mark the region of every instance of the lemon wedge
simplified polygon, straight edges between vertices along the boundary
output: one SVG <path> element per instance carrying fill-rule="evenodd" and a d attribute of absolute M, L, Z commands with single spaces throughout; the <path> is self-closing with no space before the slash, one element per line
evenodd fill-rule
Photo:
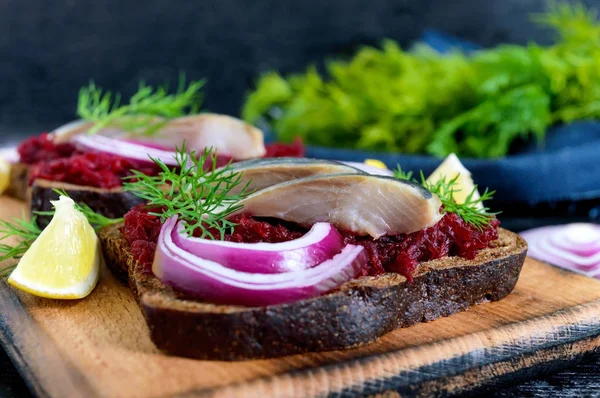
<path fill-rule="evenodd" d="M 10 165 L 4 158 L 0 157 L 0 195 L 2 195 L 7 188 L 8 188 L 10 180 Z"/>
<path fill-rule="evenodd" d="M 377 168 L 383 169 L 387 169 L 387 167 L 382 161 L 375 159 L 366 159 L 364 162 L 364 164 Z"/>
<path fill-rule="evenodd" d="M 480 195 L 476 188 L 470 172 L 460 161 L 458 157 L 453 152 L 439 165 L 427 179 L 426 182 L 433 184 L 445 178 L 447 182 L 459 176 L 454 187 L 453 198 L 457 204 L 464 203 L 471 192 L 473 192 L 472 199 L 475 200 L 480 198 Z M 480 202 L 476 203 L 477 208 L 483 209 L 483 204 Z"/>
<path fill-rule="evenodd" d="M 100 265 L 102 258 L 99 241 L 94 230 L 84 215 L 75 208 L 73 200 L 62 195 L 58 201 L 52 201 L 56 211 L 50 223 L 22 257 L 18 265 L 9 278 L 8 283 L 19 289 L 38 296 L 50 298 L 65 299 L 78 299 L 87 296 L 93 289 L 98 281 Z"/>

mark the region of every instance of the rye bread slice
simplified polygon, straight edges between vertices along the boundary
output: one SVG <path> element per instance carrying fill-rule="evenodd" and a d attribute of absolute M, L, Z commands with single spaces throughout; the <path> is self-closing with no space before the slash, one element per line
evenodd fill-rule
<path fill-rule="evenodd" d="M 56 200 L 60 197 L 53 189 L 60 189 L 65 190 L 70 197 L 76 202 L 81 203 L 85 203 L 96 212 L 110 218 L 117 218 L 121 217 L 133 207 L 145 202 L 130 192 L 125 192 L 121 188 L 107 189 L 75 185 L 71 184 L 40 179 L 36 179 L 33 184 L 30 191 L 29 200 L 31 215 L 38 211 L 49 211 L 53 209 L 50 200 Z M 38 224 L 43 228 L 51 221 L 51 216 L 38 216 Z"/>
<path fill-rule="evenodd" d="M 10 165 L 9 181 L 9 185 L 6 191 L 6 194 L 20 200 L 26 201 L 28 196 L 29 180 L 29 165 L 22 163 L 15 163 Z"/>
<path fill-rule="evenodd" d="M 121 235 L 119 226 L 112 226 L 101 231 L 99 235 L 108 268 L 121 274 L 128 273 L 130 287 L 141 308 L 149 328 L 152 341 L 162 351 L 169 354 L 207 360 L 237 360 L 267 358 L 311 352 L 350 348 L 369 343 L 394 329 L 432 320 L 462 311 L 473 305 L 501 299 L 513 291 L 526 256 L 527 246 L 524 240 L 514 233 L 500 228 L 496 247 L 482 250 L 474 260 L 452 257 L 421 263 L 411 284 L 401 275 L 390 273 L 375 277 L 365 277 L 349 282 L 334 292 L 316 298 L 285 304 L 262 307 L 248 307 L 217 305 L 191 299 L 162 283 L 148 270 L 133 260 L 129 244 Z"/>
<path fill-rule="evenodd" d="M 98 213 L 111 218 L 120 218 L 133 207 L 145 202 L 131 193 L 123 191 L 119 188 L 111 189 L 105 189 L 87 186 L 83 186 L 41 179 L 36 179 L 30 188 L 29 183 L 29 174 L 30 166 L 23 163 L 11 164 L 9 179 L 9 185 L 6 194 L 20 200 L 28 202 L 31 215 L 38 211 L 48 211 L 53 209 L 50 200 L 57 200 L 59 196 L 53 189 L 64 189 L 72 199 L 78 202 L 87 204 Z M 38 224 L 43 228 L 51 221 L 51 216 L 38 216 Z"/>

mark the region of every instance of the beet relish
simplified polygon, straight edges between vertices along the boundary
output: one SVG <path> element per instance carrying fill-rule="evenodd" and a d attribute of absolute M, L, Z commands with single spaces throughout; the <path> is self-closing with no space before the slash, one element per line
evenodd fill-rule
<path fill-rule="evenodd" d="M 409 234 L 402 234 L 394 236 L 384 236 L 376 240 L 369 237 L 361 237 L 348 232 L 342 232 L 345 244 L 355 244 L 364 246 L 369 256 L 368 264 L 359 276 L 369 275 L 374 276 L 389 272 L 397 272 L 412 281 L 412 275 L 419 262 L 436 259 L 447 256 L 457 256 L 473 260 L 479 250 L 489 247 L 498 239 L 498 229 L 499 221 L 494 218 L 486 228 L 479 230 L 470 224 L 464 222 L 461 217 L 453 213 L 446 213 L 438 223 L 427 229 Z M 225 236 L 225 240 L 235 242 L 256 243 L 260 242 L 275 243 L 288 241 L 300 238 L 307 230 L 292 224 L 278 220 L 266 219 L 259 219 L 246 215 L 240 215 L 231 219 L 238 224 L 232 233 Z M 161 225 L 159 218 L 148 214 L 150 210 L 145 206 L 141 205 L 134 208 L 125 215 L 125 222 L 122 232 L 132 246 L 134 258 L 149 268 L 151 266 Z"/>
<path fill-rule="evenodd" d="M 138 261 L 149 269 L 153 261 L 158 238 L 162 225 L 160 217 L 150 214 L 151 213 L 160 213 L 161 209 L 142 205 L 138 205 L 124 215 L 124 225 L 121 231 L 126 239 L 131 245 L 134 259 Z"/>
<path fill-rule="evenodd" d="M 39 136 L 31 137 L 21 142 L 17 149 L 20 157 L 20 162 L 30 165 L 36 164 L 40 162 L 46 162 L 70 157 L 77 152 L 75 146 L 69 143 L 57 143 L 49 137 L 48 133 L 44 133 Z"/>
<path fill-rule="evenodd" d="M 290 157 L 305 157 L 305 148 L 301 139 L 297 136 L 291 144 L 279 143 L 272 143 L 265 145 L 266 152 L 264 157 L 267 158 Z"/>
<path fill-rule="evenodd" d="M 156 175 L 161 169 L 153 163 L 137 161 L 106 153 L 100 152 L 87 152 L 69 157 L 45 162 L 41 162 L 31 168 L 30 177 L 30 183 L 39 178 L 54 181 L 58 181 L 78 185 L 109 189 L 122 186 L 122 178 L 131 175 L 131 170 L 134 169 L 148 175 Z"/>
<path fill-rule="evenodd" d="M 154 163 L 134 160 L 104 152 L 81 152 L 71 143 L 56 143 L 49 134 L 44 133 L 39 136 L 30 138 L 22 142 L 18 148 L 21 162 L 32 166 L 30 174 L 30 185 L 37 178 L 78 185 L 109 189 L 122 186 L 122 178 L 131 175 L 131 170 L 137 170 L 148 175 L 155 175 L 160 172 L 160 168 Z M 265 158 L 284 157 L 304 157 L 304 147 L 301 140 L 298 139 L 291 144 L 275 143 L 267 144 Z M 216 166 L 221 167 L 237 160 L 227 155 L 217 155 Z M 207 160 L 206 168 L 212 167 L 211 161 Z"/>
<path fill-rule="evenodd" d="M 419 262 L 427 261 L 449 256 L 457 256 L 473 260 L 479 250 L 489 247 L 498 239 L 498 232 L 497 228 L 500 222 L 494 218 L 486 228 L 479 230 L 472 225 L 467 223 L 459 216 L 453 213 L 445 213 L 439 222 L 427 229 L 408 234 L 402 234 L 394 236 L 384 236 L 376 240 L 369 237 L 359 237 L 351 233 L 343 233 L 345 244 L 359 244 L 365 247 L 369 255 L 369 261 L 368 268 L 363 271 L 362 275 L 379 275 L 385 272 L 396 272 L 401 274 L 412 281 L 412 274 L 415 270 Z"/>

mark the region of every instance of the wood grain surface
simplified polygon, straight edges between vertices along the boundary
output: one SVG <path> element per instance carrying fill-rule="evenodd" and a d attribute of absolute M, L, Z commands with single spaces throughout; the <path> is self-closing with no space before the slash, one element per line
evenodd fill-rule
<path fill-rule="evenodd" d="M 503 301 L 473 307 L 460 314 L 392 332 L 370 345 L 358 349 L 301 355 L 277 359 L 239 362 L 220 362 L 198 361 L 161 355 L 152 344 L 140 311 L 128 289 L 105 270 L 95 291 L 84 300 L 64 301 L 42 299 L 16 291 L 4 283 L 0 284 L 2 311 L 0 318 L 0 340 L 30 386 L 38 396 L 118 396 L 141 397 L 192 396 L 282 396 L 371 395 L 394 391 L 407 395 L 455 394 L 480 388 L 518 374 L 533 374 L 547 366 L 597 351 L 600 345 L 600 282 L 528 259 L 515 291 Z M 20 202 L 0 197 L 0 217 L 20 214 L 24 207 Z"/>

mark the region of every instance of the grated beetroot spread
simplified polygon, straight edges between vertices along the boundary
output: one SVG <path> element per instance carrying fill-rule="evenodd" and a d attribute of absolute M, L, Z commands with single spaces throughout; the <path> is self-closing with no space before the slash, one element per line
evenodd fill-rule
<path fill-rule="evenodd" d="M 378 275 L 387 271 L 400 273 L 412 282 L 412 274 L 415 270 L 419 262 L 427 261 L 449 256 L 457 256 L 473 260 L 479 250 L 489 247 L 498 237 L 498 229 L 499 221 L 495 218 L 487 228 L 480 230 L 467 223 L 459 216 L 453 213 L 446 213 L 438 223 L 427 229 L 409 234 L 404 234 L 393 236 L 384 236 L 376 240 L 369 237 L 359 237 L 351 233 L 343 233 L 345 244 L 360 244 L 367 250 L 370 258 L 368 269 L 363 270 L 362 275 Z"/>
<path fill-rule="evenodd" d="M 447 256 L 456 256 L 473 259 L 479 250 L 491 246 L 498 237 L 498 220 L 494 219 L 487 228 L 480 230 L 465 222 L 456 214 L 446 213 L 436 225 L 418 232 L 393 236 L 385 236 L 375 240 L 369 237 L 360 237 L 348 232 L 342 232 L 346 244 L 360 244 L 368 251 L 369 259 L 367 266 L 359 276 L 369 275 L 374 276 L 382 274 L 387 271 L 400 273 L 412 281 L 412 275 L 418 263 Z M 237 242 L 255 243 L 260 242 L 274 243 L 292 240 L 301 237 L 307 230 L 298 226 L 278 220 L 257 219 L 247 215 L 240 215 L 231 220 L 238 223 L 232 234 L 226 236 L 225 240 Z M 134 258 L 150 268 L 153 259 L 161 224 L 158 218 L 148 214 L 148 209 L 142 205 L 133 209 L 125 215 L 123 234 L 132 246 Z"/>
<path fill-rule="evenodd" d="M 18 148 L 21 162 L 32 166 L 30 174 L 30 185 L 37 177 L 48 180 L 107 189 L 121 187 L 123 178 L 132 174 L 130 170 L 134 169 L 148 175 L 155 175 L 161 171 L 154 163 L 137 161 L 108 153 L 98 152 L 84 152 L 77 150 L 75 146 L 69 143 L 56 143 L 46 132 L 39 136 L 30 138 L 22 142 Z M 265 157 L 269 158 L 286 156 L 297 157 L 304 157 L 304 147 L 301 140 L 297 139 L 292 144 L 274 143 L 267 145 Z M 227 155 L 218 155 L 216 161 L 217 167 L 221 167 L 237 160 Z M 205 164 L 207 168 L 212 164 Z"/>
<path fill-rule="evenodd" d="M 25 140 L 19 145 L 17 149 L 20 156 L 20 161 L 29 165 L 37 164 L 41 161 L 49 161 L 66 158 L 70 157 L 77 152 L 75 146 L 69 143 L 55 143 L 46 132 L 38 136 L 32 137 Z"/>
<path fill-rule="evenodd" d="M 33 166 L 30 172 L 30 184 L 38 178 L 86 186 L 109 189 L 122 186 L 122 178 L 131 175 L 131 170 L 137 170 L 148 175 L 154 175 L 160 173 L 160 168 L 153 163 L 137 161 L 106 153 L 98 152 L 86 152 L 65 158 L 41 162 Z"/>
<path fill-rule="evenodd" d="M 270 143 L 265 146 L 266 151 L 265 158 L 290 157 L 304 157 L 305 153 L 305 148 L 301 139 L 302 138 L 297 137 L 291 144 L 279 143 Z"/>
<path fill-rule="evenodd" d="M 142 264 L 149 268 L 153 262 L 156 245 L 162 224 L 160 218 L 149 213 L 160 213 L 161 208 L 155 208 L 144 205 L 138 205 L 124 215 L 124 225 L 121 231 L 131 245 L 133 257 Z"/>

